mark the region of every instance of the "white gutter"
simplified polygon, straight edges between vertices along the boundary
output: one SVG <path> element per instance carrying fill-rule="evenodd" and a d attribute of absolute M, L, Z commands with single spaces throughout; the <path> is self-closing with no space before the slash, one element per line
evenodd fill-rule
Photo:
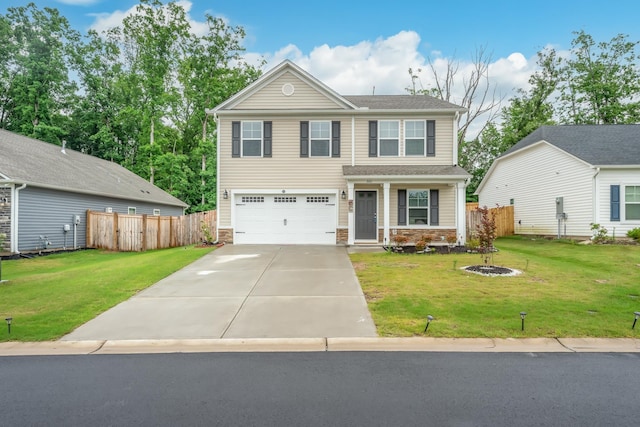
<path fill-rule="evenodd" d="M 10 253 L 19 253 L 18 247 L 19 229 L 18 225 L 19 197 L 18 192 L 23 189 L 28 185 L 24 183 L 19 187 L 13 186 L 12 190 L 11 201 L 11 224 L 10 228 L 11 232 Z"/>

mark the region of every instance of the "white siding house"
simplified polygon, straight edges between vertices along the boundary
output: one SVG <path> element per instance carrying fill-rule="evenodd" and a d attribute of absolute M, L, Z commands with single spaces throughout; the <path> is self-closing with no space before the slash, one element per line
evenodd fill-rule
<path fill-rule="evenodd" d="M 514 229 L 516 234 L 577 236 L 591 236 L 591 223 L 597 223 L 607 228 L 610 236 L 622 236 L 629 230 L 640 226 L 640 125 L 569 125 L 565 126 L 543 126 L 516 144 L 494 162 L 479 186 L 477 192 L 480 206 L 514 205 Z"/>

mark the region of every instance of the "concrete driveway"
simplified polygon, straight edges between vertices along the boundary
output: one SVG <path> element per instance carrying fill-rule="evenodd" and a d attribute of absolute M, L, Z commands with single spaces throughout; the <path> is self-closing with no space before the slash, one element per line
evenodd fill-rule
<path fill-rule="evenodd" d="M 76 329 L 61 339 L 66 341 L 99 340 L 257 338 L 376 337 L 376 331 L 345 247 L 330 246 L 227 245 L 212 252 Z"/>

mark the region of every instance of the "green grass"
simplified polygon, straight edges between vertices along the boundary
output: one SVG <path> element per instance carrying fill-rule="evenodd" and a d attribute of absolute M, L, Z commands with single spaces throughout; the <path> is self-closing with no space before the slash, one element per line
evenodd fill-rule
<path fill-rule="evenodd" d="M 70 332 L 75 328 L 211 251 L 213 248 L 197 248 L 192 246 L 136 253 L 121 253 L 92 250 L 58 254 L 28 259 L 2 261 L 2 279 L 9 281 L 0 285 L 0 340 L 37 341 L 54 340 Z M 4 317 L 13 316 L 11 335 L 4 328 Z"/>
<path fill-rule="evenodd" d="M 442 255 L 367 253 L 352 254 L 351 258 L 369 305 L 380 336 L 407 336 L 422 335 L 428 313 L 435 317 L 427 332 L 429 336 L 452 337 L 640 337 L 640 325 L 632 331 L 633 313 L 640 310 L 640 246 L 616 245 L 581 245 L 565 241 L 511 237 L 498 239 L 495 245 L 500 251 L 494 255 L 493 264 L 521 270 L 523 274 L 513 277 L 486 277 L 462 271 L 460 267 L 483 263 L 478 254 Z M 525 321 L 525 332 L 521 331 L 520 311 L 528 312 Z"/>

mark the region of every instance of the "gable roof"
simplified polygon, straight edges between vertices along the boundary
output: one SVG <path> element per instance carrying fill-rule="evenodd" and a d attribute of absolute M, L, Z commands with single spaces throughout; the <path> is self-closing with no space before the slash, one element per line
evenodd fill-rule
<path fill-rule="evenodd" d="M 284 60 L 280 64 L 268 71 L 251 84 L 222 103 L 212 109 L 206 109 L 207 114 L 216 114 L 222 111 L 230 110 L 287 72 L 291 72 L 303 81 L 336 103 L 336 107 L 348 111 L 403 111 L 427 110 L 445 112 L 466 112 L 465 108 L 428 95 L 354 95 L 344 96 L 339 94 L 290 60 Z"/>
<path fill-rule="evenodd" d="M 52 188 L 76 193 L 95 194 L 107 197 L 156 203 L 173 206 L 187 207 L 188 205 L 118 164 L 69 149 L 62 149 L 62 147 L 0 129 L 0 150 L 2 160 L 0 164 L 0 182 L 13 182 L 38 187 Z"/>
<path fill-rule="evenodd" d="M 640 166 L 640 125 L 574 125 L 542 126 L 524 138 L 501 155 L 500 158 L 542 141 L 546 142 L 594 166 Z"/>

